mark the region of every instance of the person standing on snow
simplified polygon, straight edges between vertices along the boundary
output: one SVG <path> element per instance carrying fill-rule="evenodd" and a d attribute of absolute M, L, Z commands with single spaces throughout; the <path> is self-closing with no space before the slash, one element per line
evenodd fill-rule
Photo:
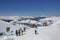
<path fill-rule="evenodd" d="M 35 30 L 35 34 L 37 34 L 37 30 Z"/>
<path fill-rule="evenodd" d="M 20 32 L 21 30 L 18 31 L 19 37 L 21 33 Z"/>
<path fill-rule="evenodd" d="M 23 36 L 23 30 L 21 31 L 22 33 Z"/>
<path fill-rule="evenodd" d="M 15 33 L 16 35 L 17 37 L 18 35 L 18 31 L 17 29 Z"/>
<path fill-rule="evenodd" d="M 26 27 L 23 28 L 24 32 L 26 31 Z"/>

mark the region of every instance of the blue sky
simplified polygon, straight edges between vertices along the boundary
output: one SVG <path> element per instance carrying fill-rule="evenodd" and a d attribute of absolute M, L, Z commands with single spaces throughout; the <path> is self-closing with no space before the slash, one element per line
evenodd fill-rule
<path fill-rule="evenodd" d="M 8 15 L 12 15 L 25 16 L 35 16 L 46 15 L 50 15 L 48 16 L 52 15 L 56 15 L 59 16 L 60 14 L 60 0 L 0 0 L 0 15 L 5 15 L 3 16 Z"/>

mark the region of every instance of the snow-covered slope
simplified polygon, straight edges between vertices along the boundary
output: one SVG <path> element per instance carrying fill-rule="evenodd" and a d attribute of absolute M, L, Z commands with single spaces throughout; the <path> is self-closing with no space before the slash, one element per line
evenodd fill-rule
<path fill-rule="evenodd" d="M 0 40 L 9 40 L 9 38 L 12 38 L 14 40 L 60 40 L 60 17 L 56 17 L 49 19 L 54 21 L 55 22 L 51 25 L 46 27 L 38 27 L 37 29 L 33 28 L 31 28 L 25 31 L 27 32 L 24 32 L 24 35 L 18 36 L 15 35 L 11 36 L 6 37 L 8 36 L 6 36 L 2 38 L 0 38 Z M 35 31 L 36 29 L 38 34 L 35 34 Z M 2 23 L 2 22 L 1 21 L 1 23 Z"/>
<path fill-rule="evenodd" d="M 14 40 L 18 39 L 19 40 L 60 40 L 60 24 L 59 26 L 60 22 L 60 19 L 59 21 L 55 23 L 49 27 L 50 26 L 46 27 L 42 27 L 41 29 L 41 27 L 37 29 L 38 34 L 36 35 L 34 34 L 35 28 L 31 29 L 28 30 L 25 35 L 14 38 Z"/>

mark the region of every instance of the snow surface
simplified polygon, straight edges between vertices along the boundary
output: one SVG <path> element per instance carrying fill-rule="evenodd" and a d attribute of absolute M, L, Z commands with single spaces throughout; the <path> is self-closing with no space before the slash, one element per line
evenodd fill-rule
<path fill-rule="evenodd" d="M 3 37 L 0 37 L 0 40 L 13 40 L 11 39 L 16 40 L 60 40 L 60 17 L 54 17 L 50 19 L 54 21 L 55 22 L 51 25 L 46 27 L 47 26 L 43 27 L 38 27 L 37 29 L 33 28 L 30 28 L 25 31 L 27 32 L 24 32 L 24 35 L 18 36 L 14 35 L 16 34 L 8 36 L 7 35 Z M 35 31 L 36 29 L 38 34 L 35 34 Z M 45 19 L 48 20 L 48 18 Z M 2 23 L 1 20 L 0 23 Z M 21 24 L 20 26 L 22 26 Z M 6 24 L 7 24 L 7 23 L 6 22 Z M 9 25 L 10 25 L 10 24 L 9 23 Z M 14 27 L 14 26 L 13 25 L 13 27 Z"/>

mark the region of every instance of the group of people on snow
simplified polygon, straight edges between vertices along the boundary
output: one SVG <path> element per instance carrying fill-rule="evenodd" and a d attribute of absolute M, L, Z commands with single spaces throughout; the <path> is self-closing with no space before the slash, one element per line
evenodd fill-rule
<path fill-rule="evenodd" d="M 24 35 L 22 34 L 26 31 L 26 27 L 22 28 L 24 29 L 20 28 L 20 29 L 15 31 L 16 36 Z"/>
<path fill-rule="evenodd" d="M 23 35 L 26 30 L 26 27 L 22 28 L 24 29 L 20 28 L 20 29 L 15 31 L 16 36 L 20 36 Z M 35 33 L 36 35 L 37 33 L 37 29 L 36 31 L 37 27 L 36 26 Z"/>

